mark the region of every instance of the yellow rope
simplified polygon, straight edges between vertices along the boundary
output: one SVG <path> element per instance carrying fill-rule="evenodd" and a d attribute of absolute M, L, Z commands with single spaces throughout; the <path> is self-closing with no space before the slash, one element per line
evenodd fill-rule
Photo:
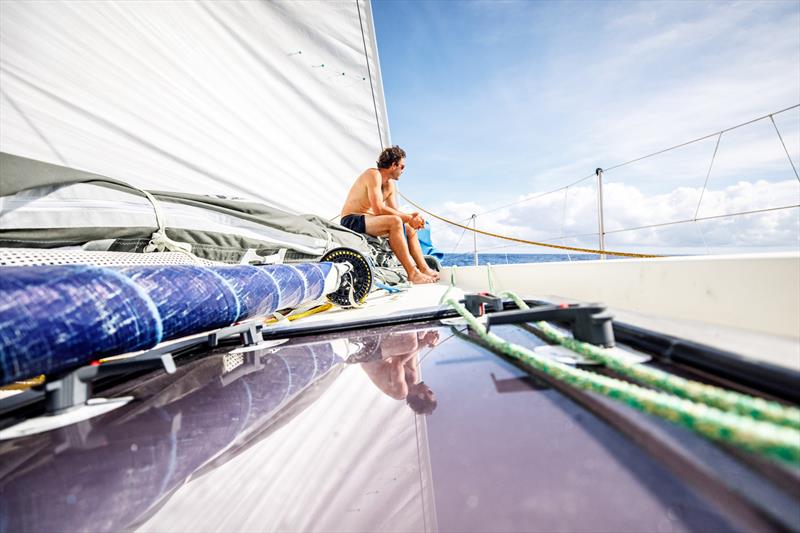
<path fill-rule="evenodd" d="M 17 381 L 0 387 L 0 391 L 22 391 L 27 390 L 35 386 L 42 385 L 45 381 L 45 375 L 40 375 L 33 378 L 25 380 Z"/>
<path fill-rule="evenodd" d="M 285 317 L 290 321 L 293 321 L 299 319 L 315 314 L 326 311 L 333 307 L 333 304 L 329 303 L 326 303 L 321 305 L 300 313 L 293 315 L 289 315 Z M 264 324 L 270 324 L 278 322 L 278 320 L 274 318 L 264 319 Z"/>
<path fill-rule="evenodd" d="M 658 255 L 642 254 L 623 252 L 618 252 L 566 246 L 545 243 L 516 238 L 497 234 L 469 227 L 435 214 L 425 209 L 414 202 L 401 193 L 400 196 L 416 208 L 425 213 L 449 224 L 484 235 L 520 243 L 565 250 L 597 254 L 603 254 L 628 257 L 645 258 L 651 258 L 662 257 Z"/>

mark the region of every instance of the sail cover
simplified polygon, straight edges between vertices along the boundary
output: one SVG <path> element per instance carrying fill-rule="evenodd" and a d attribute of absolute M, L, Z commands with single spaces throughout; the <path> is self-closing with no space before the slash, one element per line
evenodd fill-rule
<path fill-rule="evenodd" d="M 166 1 L 158 2 L 34 2 L 0 1 L 0 151 L 114 177 L 140 188 L 240 197 L 296 212 L 335 216 L 354 176 L 373 163 L 380 149 L 390 141 L 371 11 L 369 1 L 237 2 Z"/>

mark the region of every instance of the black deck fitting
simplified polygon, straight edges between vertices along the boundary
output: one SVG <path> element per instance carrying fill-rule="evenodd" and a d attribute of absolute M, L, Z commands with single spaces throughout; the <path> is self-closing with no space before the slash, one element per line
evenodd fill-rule
<path fill-rule="evenodd" d="M 607 311 L 606 307 L 598 304 L 567 304 L 562 305 L 544 305 L 525 309 L 488 313 L 487 328 L 493 325 L 526 323 L 544 320 L 550 320 L 569 323 L 574 339 L 584 342 L 607 347 L 613 347 L 615 343 L 612 325 L 613 316 Z"/>
<path fill-rule="evenodd" d="M 56 414 L 85 404 L 92 399 L 94 384 L 105 377 L 141 371 L 162 369 L 169 374 L 174 374 L 176 367 L 172 356 L 204 344 L 211 348 L 218 347 L 221 340 L 238 336 L 242 346 L 252 346 L 261 342 L 263 335 L 262 326 L 256 322 L 250 321 L 218 329 L 203 335 L 196 335 L 168 341 L 128 359 L 106 362 L 101 364 L 97 362 L 47 377 L 47 382 L 22 393 L 0 401 L 0 413 L 9 412 L 20 407 L 44 400 L 46 414 Z"/>
<path fill-rule="evenodd" d="M 485 305 L 489 306 L 490 310 L 498 312 L 503 310 L 503 303 L 502 298 L 493 295 L 487 292 L 478 293 L 465 295 L 464 303 L 467 310 L 475 316 L 482 316 L 485 311 Z"/>

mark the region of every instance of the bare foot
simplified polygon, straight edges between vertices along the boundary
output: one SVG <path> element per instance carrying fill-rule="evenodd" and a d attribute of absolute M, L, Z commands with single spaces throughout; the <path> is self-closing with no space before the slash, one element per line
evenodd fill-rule
<path fill-rule="evenodd" d="M 419 284 L 434 283 L 436 280 L 433 278 L 424 274 L 415 268 L 408 276 L 409 281 L 414 284 Z"/>
<path fill-rule="evenodd" d="M 439 281 L 440 277 L 440 273 L 436 271 L 429 268 L 422 270 L 422 273 L 427 276 L 432 278 L 436 281 Z"/>

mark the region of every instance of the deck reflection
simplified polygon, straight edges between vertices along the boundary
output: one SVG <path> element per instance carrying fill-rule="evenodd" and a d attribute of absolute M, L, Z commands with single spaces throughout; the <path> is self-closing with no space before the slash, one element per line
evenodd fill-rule
<path fill-rule="evenodd" d="M 362 368 L 369 378 L 383 393 L 392 398 L 405 401 L 413 411 L 419 414 L 432 414 L 438 403 L 434 393 L 429 386 L 421 380 L 419 369 L 419 352 L 422 347 L 435 347 L 439 341 L 439 332 L 435 329 L 393 332 L 379 337 L 380 341 L 377 349 L 372 351 L 367 358 L 358 359 Z"/>
<path fill-rule="evenodd" d="M 259 482 L 249 497 L 260 500 L 258 515 L 261 520 L 284 522 L 291 507 L 277 497 L 263 499 L 277 479 L 298 473 L 285 467 L 301 458 L 307 465 L 320 465 L 319 456 L 328 452 L 331 468 L 346 451 L 309 450 L 309 443 L 319 443 L 341 434 L 341 428 L 350 423 L 375 430 L 362 432 L 361 445 L 348 437 L 346 449 L 365 451 L 386 437 L 393 418 L 399 422 L 392 437 L 406 441 L 409 453 L 396 454 L 402 464 L 375 466 L 369 478 L 405 488 L 413 478 L 412 492 L 419 493 L 416 427 L 411 410 L 393 398 L 406 399 L 410 391 L 427 399 L 425 385 L 418 380 L 418 348 L 435 345 L 436 334 L 385 331 L 323 339 L 297 339 L 279 347 L 236 353 L 220 349 L 179 368 L 175 375 L 154 374 L 129 385 L 138 400 L 117 411 L 52 432 L 0 443 L 0 461 L 2 468 L 0 519 L 1 531 L 113 531 L 138 527 L 146 529 L 216 529 L 204 516 L 203 507 L 195 504 L 198 494 L 213 494 L 215 509 L 234 494 L 240 502 L 246 474 L 237 469 L 230 476 L 224 467 L 230 462 L 256 460 L 260 472 L 272 472 L 269 480 Z M 325 494 L 317 495 L 318 514 L 311 528 L 326 527 Z M 343 507 L 330 517 L 330 525 L 341 522 L 340 514 L 356 513 Z M 401 517 L 401 522 L 423 526 L 420 511 L 410 520 Z M 212 479 L 215 486 L 209 493 L 202 481 Z M 348 366 L 347 376 L 337 388 L 337 379 Z M 313 506 L 314 498 L 303 498 L 303 507 Z M 236 529 L 249 518 L 247 514 L 239 516 Z M 368 527 L 362 515 L 353 525 Z M 277 458 L 282 454 L 273 447 L 290 452 L 285 459 Z M 218 488 L 233 484 L 230 492 Z M 324 395 L 316 411 L 312 407 Z M 224 514 L 226 525 L 233 518 Z M 280 431 L 276 439 L 267 438 Z"/>
<path fill-rule="evenodd" d="M 133 524 L 150 508 L 181 486 L 202 466 L 222 454 L 233 456 L 269 432 L 271 422 L 279 413 L 284 415 L 305 396 L 307 400 L 319 395 L 340 370 L 343 360 L 327 342 L 301 344 L 243 354 L 238 363 L 225 353 L 215 353 L 180 368 L 176 375 L 159 375 L 140 381 L 134 392 L 139 400 L 120 410 L 48 433 L 2 443 L 0 458 L 4 467 L 0 491 L 3 499 L 1 524 L 4 531 L 114 531 Z"/>
<path fill-rule="evenodd" d="M 176 375 L 155 374 L 115 390 L 118 395 L 136 393 L 137 400 L 119 410 L 61 430 L 0 443 L 0 531 L 324 531 L 328 532 L 471 531 L 671 531 L 744 529 L 715 502 L 693 488 L 636 443 L 546 383 L 465 339 L 460 333 L 434 322 L 294 339 L 278 347 L 232 354 L 222 349 L 180 367 Z M 663 435 L 686 442 L 686 453 L 699 453 L 721 471 L 739 472 L 725 455 L 703 440 L 670 426 Z M 514 342 L 534 346 L 542 342 L 521 329 L 502 325 L 496 330 Z"/>

